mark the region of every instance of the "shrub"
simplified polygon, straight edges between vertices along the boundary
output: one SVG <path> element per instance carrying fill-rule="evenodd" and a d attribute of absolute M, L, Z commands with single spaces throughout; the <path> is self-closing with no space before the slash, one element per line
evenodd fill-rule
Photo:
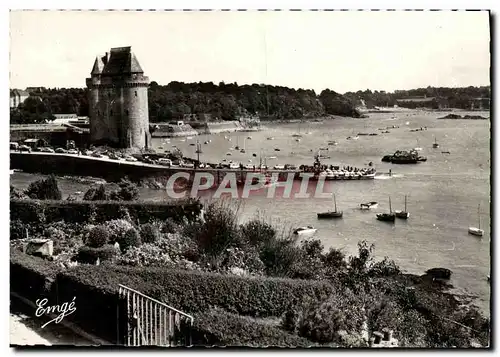
<path fill-rule="evenodd" d="M 11 220 L 19 219 L 28 224 L 37 223 L 54 222 L 62 220 L 69 222 L 104 222 L 122 218 L 124 213 L 125 208 L 128 210 L 131 221 L 149 222 L 153 219 L 163 220 L 170 219 L 178 221 L 185 217 L 190 221 L 194 220 L 199 214 L 201 207 L 198 202 L 184 201 L 152 203 L 141 202 L 83 201 L 40 200 L 22 199 L 10 199 L 11 208 L 10 213 Z"/>
<path fill-rule="evenodd" d="M 109 221 L 104 224 L 109 233 L 110 239 L 113 242 L 119 242 L 120 244 L 124 237 L 126 232 L 129 230 L 133 228 L 133 226 L 129 221 L 122 219 L 117 219 L 115 220 Z"/>
<path fill-rule="evenodd" d="M 102 184 L 97 187 L 99 188 L 90 188 L 85 194 L 83 200 L 90 201 L 105 201 L 109 199 L 108 195 L 106 192 L 105 186 Z"/>
<path fill-rule="evenodd" d="M 103 246 L 107 243 L 108 243 L 110 236 L 109 231 L 106 227 L 102 226 L 98 226 L 93 228 L 90 232 L 88 239 L 85 243 L 90 247 L 94 248 L 98 248 Z"/>
<path fill-rule="evenodd" d="M 169 218 L 170 219 L 166 219 L 161 225 L 161 232 L 164 233 L 175 233 L 179 231 L 180 229 L 180 227 L 178 223 L 174 222 L 174 220 Z"/>
<path fill-rule="evenodd" d="M 10 189 L 10 199 L 25 199 L 29 198 L 25 193 L 17 189 L 13 186 L 11 184 Z"/>
<path fill-rule="evenodd" d="M 116 249 L 113 245 L 104 245 L 104 246 L 97 248 L 86 246 L 80 247 L 77 254 L 76 259 L 79 263 L 90 264 L 94 264 L 98 258 L 101 262 L 113 260 L 116 257 L 118 253 Z"/>
<path fill-rule="evenodd" d="M 122 180 L 119 185 L 120 187 L 119 189 L 110 193 L 109 197 L 111 200 L 126 201 L 131 201 L 139 199 L 139 191 L 137 185 L 127 180 Z"/>
<path fill-rule="evenodd" d="M 286 277 L 293 277 L 296 270 L 296 265 L 300 258 L 300 250 L 295 245 L 294 240 L 281 238 L 270 241 L 264 245 L 260 251 L 260 258 L 266 268 L 265 267 L 267 276 Z"/>
<path fill-rule="evenodd" d="M 28 255 L 18 250 L 10 249 L 10 289 L 28 299 L 35 301 L 44 297 L 50 294 L 51 284 L 55 278 L 60 269 L 57 265 L 53 263 L 38 257 Z"/>
<path fill-rule="evenodd" d="M 144 243 L 154 243 L 158 241 L 160 237 L 160 233 L 159 228 L 156 224 L 151 223 L 147 223 L 143 225 L 142 224 L 140 232 L 141 238 Z"/>
<path fill-rule="evenodd" d="M 54 175 L 50 175 L 49 177 L 43 180 L 36 181 L 30 184 L 25 193 L 28 196 L 32 199 L 51 200 L 61 200 L 62 194 L 58 187 L 57 181 Z"/>
<path fill-rule="evenodd" d="M 26 236 L 28 227 L 19 220 L 15 220 L 10 222 L 10 240 L 13 240 L 27 238 Z"/>
<path fill-rule="evenodd" d="M 255 246 L 260 247 L 268 243 L 273 240 L 277 237 L 277 233 L 275 228 L 270 224 L 259 219 L 254 219 L 241 226 L 241 232 L 243 240 L 244 240 Z"/>
<path fill-rule="evenodd" d="M 319 343 L 342 343 L 342 336 L 339 332 L 344 331 L 350 334 L 360 334 L 365 315 L 362 302 L 358 297 L 348 290 L 342 292 L 336 291 L 323 301 L 314 301 L 310 304 L 301 306 L 303 310 L 298 315 L 298 327 L 299 335 Z"/>
<path fill-rule="evenodd" d="M 108 291 L 116 291 L 119 284 L 123 284 L 187 313 L 193 313 L 207 310 L 211 307 L 220 307 L 230 312 L 257 317 L 280 316 L 292 307 L 302 302 L 306 296 L 315 299 L 323 299 L 333 293 L 334 286 L 322 282 L 271 278 L 243 277 L 219 274 L 158 268 L 111 266 L 113 267 L 93 266 L 78 266 L 64 273 L 66 281 L 72 286 L 79 286 L 86 285 Z"/>
<path fill-rule="evenodd" d="M 209 206 L 205 215 L 205 221 L 199 228 L 195 235 L 195 239 L 201 251 L 213 257 L 218 257 L 225 249 L 232 247 L 236 247 L 240 245 L 239 233 L 237 221 L 237 213 L 227 205 L 218 202 L 210 205 Z"/>
<path fill-rule="evenodd" d="M 192 338 L 194 346 L 224 346 L 231 347 L 235 346 L 256 347 L 309 347 L 314 345 L 314 343 L 303 338 L 289 334 L 278 327 L 264 322 L 259 322 L 253 319 L 229 313 L 219 309 L 214 309 L 209 311 L 195 314 L 194 319 L 194 324 L 192 330 Z"/>
<path fill-rule="evenodd" d="M 125 234 L 121 240 L 119 241 L 120 247 L 124 252 L 128 250 L 128 249 L 132 247 L 136 247 L 140 246 L 141 242 L 140 236 L 138 232 L 135 228 L 131 228 L 125 232 Z"/>
<path fill-rule="evenodd" d="M 126 252 L 119 257 L 117 264 L 121 265 L 140 266 L 159 266 L 173 268 L 175 264 L 167 253 L 157 246 L 152 244 L 147 243 L 137 247 L 133 247 L 129 248 Z"/>

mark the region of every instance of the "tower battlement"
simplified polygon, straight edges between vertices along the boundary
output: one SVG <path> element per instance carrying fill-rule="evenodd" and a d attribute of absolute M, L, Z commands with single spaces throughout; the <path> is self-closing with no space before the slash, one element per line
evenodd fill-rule
<path fill-rule="evenodd" d="M 90 134 L 92 143 L 98 145 L 108 145 L 123 148 L 131 148 L 140 149 L 149 147 L 151 139 L 149 131 L 148 102 L 148 94 L 149 78 L 147 77 L 130 47 L 113 48 L 103 56 L 98 56 L 95 60 L 91 72 L 91 77 L 86 79 L 86 84 L 89 89 L 90 119 Z"/>

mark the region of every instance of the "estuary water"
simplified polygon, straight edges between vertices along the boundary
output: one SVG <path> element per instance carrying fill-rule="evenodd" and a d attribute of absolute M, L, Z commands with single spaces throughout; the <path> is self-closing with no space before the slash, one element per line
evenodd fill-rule
<path fill-rule="evenodd" d="M 265 195 L 252 195 L 244 200 L 240 210 L 245 221 L 259 214 L 276 223 L 291 227 L 313 224 L 318 230 L 316 235 L 327 249 L 331 247 L 341 248 L 348 254 L 356 254 L 359 240 L 375 243 L 375 256 L 379 258 L 386 256 L 395 260 L 406 272 L 420 274 L 433 267 L 444 267 L 453 270 L 451 282 L 458 292 L 476 296 L 476 304 L 489 313 L 490 286 L 486 279 L 490 271 L 490 120 L 437 120 L 449 112 L 408 111 L 397 113 L 378 113 L 364 119 L 343 118 L 314 123 L 266 125 L 266 130 L 259 132 L 204 135 L 191 139 L 173 138 L 168 142 L 164 139 L 153 139 L 155 148 L 171 149 L 174 144 L 187 156 L 196 157 L 196 147 L 189 145 L 199 139 L 203 152 L 199 159 L 208 162 L 220 162 L 223 158 L 237 162 L 258 164 L 261 153 L 268 166 L 279 164 L 312 164 L 314 155 L 320 147 L 329 147 L 321 153 L 331 157 L 321 162 L 343 166 L 366 167 L 370 161 L 379 174 L 375 180 L 327 182 L 324 192 L 335 192 L 338 208 L 345 213 L 342 220 L 317 220 L 316 213 L 332 208 L 332 198 L 313 198 L 305 199 L 269 198 Z M 415 165 L 397 165 L 381 162 L 382 155 L 416 147 L 423 149 L 419 152 L 429 160 Z M 404 209 L 404 195 L 408 195 L 408 210 L 411 215 L 407 221 L 397 220 L 394 225 L 377 221 L 374 214 L 389 211 L 389 196 L 392 202 L 392 209 Z M 40 176 L 15 172 L 11 177 L 11 184 L 22 189 Z M 88 185 L 63 180 L 59 185 L 65 194 L 86 190 Z M 166 192 L 144 188 L 141 192 L 142 199 L 161 200 L 168 198 Z M 483 238 L 468 235 L 468 226 L 478 226 L 478 207 L 480 203 L 481 226 L 485 231 Z M 369 211 L 359 211 L 359 203 L 378 200 L 379 208 Z M 231 157 L 225 154 L 235 145 L 246 148 L 246 154 L 233 150 Z M 356 140 L 346 140 L 358 133 L 378 133 L 378 136 L 361 136 Z M 455 112 L 461 115 L 469 114 L 489 117 L 489 112 Z M 294 133 L 302 134 L 301 142 L 295 142 Z M 327 146 L 329 140 L 337 140 L 338 146 Z M 413 132 L 409 130 L 423 127 L 428 130 Z M 431 147 L 435 140 L 440 144 L 439 148 Z M 381 132 L 388 127 L 389 134 Z M 202 144 L 207 140 L 211 140 L 210 144 Z"/>

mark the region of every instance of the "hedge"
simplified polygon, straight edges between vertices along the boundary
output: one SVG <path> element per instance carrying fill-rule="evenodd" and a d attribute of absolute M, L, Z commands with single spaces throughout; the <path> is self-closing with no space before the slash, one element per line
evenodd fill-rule
<path fill-rule="evenodd" d="M 190 219 L 198 216 L 202 207 L 200 203 L 196 201 L 188 200 L 165 202 L 121 201 L 69 201 L 47 200 L 15 199 L 10 199 L 10 217 L 11 221 L 19 220 L 25 223 L 49 223 L 63 220 L 66 222 L 76 223 L 87 222 L 92 218 L 97 222 L 102 222 L 122 218 L 125 209 L 127 210 L 131 218 L 135 221 L 139 220 L 141 223 L 148 222 L 154 219 L 165 220 L 170 218 L 176 221 L 181 221 L 184 217 Z"/>
<path fill-rule="evenodd" d="M 191 333 L 193 346 L 214 346 L 239 347 L 243 346 L 248 347 L 311 347 L 316 344 L 307 339 L 294 335 L 290 334 L 279 327 L 264 322 L 260 322 L 241 316 L 223 311 L 218 309 L 195 314 L 193 327 Z"/>
<path fill-rule="evenodd" d="M 193 313 L 204 311 L 214 307 L 219 307 L 229 312 L 256 317 L 281 316 L 291 307 L 303 301 L 304 297 L 319 298 L 325 297 L 333 292 L 334 287 L 326 282 L 272 278 L 255 278 L 191 271 L 175 270 L 159 268 L 104 266 L 79 266 L 62 274 L 65 279 L 64 283 L 80 287 L 87 286 L 93 286 L 109 293 L 117 290 L 120 283 L 166 303 L 184 312 Z"/>
<path fill-rule="evenodd" d="M 16 249 L 10 249 L 10 290 L 17 293 L 34 302 L 38 299 L 50 296 L 52 284 L 55 280 L 56 276 L 61 269 L 54 263 L 35 256 L 28 255 Z"/>

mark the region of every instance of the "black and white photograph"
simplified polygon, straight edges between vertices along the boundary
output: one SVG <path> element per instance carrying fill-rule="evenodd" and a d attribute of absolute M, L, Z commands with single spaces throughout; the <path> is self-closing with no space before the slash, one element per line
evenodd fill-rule
<path fill-rule="evenodd" d="M 9 10 L 9 168 L 10 346 L 14 348 L 68 346 L 187 348 L 197 347 L 329 349 L 492 349 L 492 153 L 492 25 L 495 14 L 487 9 L 473 11 L 273 10 L 53 10 Z"/>

